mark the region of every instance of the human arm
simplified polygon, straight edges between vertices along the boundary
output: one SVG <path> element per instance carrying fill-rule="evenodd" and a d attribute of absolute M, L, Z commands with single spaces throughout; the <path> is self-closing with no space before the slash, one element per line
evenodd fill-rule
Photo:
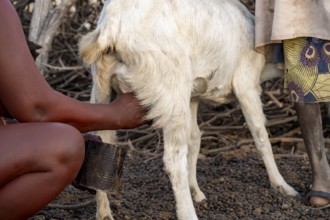
<path fill-rule="evenodd" d="M 22 122 L 40 122 L 44 121 L 61 122 L 73 125 L 82 132 L 97 130 L 104 130 L 109 129 L 113 130 L 121 128 L 132 128 L 137 127 L 142 124 L 142 119 L 144 111 L 139 105 L 133 94 L 125 94 L 120 97 L 111 104 L 94 104 L 86 103 L 73 99 L 53 90 L 38 70 L 31 55 L 23 33 L 22 27 L 16 12 L 9 0 L 0 0 L 0 98 L 1 102 L 8 113 L 17 119 Z"/>

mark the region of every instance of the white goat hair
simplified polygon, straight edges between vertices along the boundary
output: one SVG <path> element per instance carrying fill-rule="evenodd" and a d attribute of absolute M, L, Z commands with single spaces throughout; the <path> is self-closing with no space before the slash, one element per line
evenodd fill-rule
<path fill-rule="evenodd" d="M 96 103 L 109 103 L 112 88 L 123 92 L 134 91 L 141 104 L 151 109 L 145 117 L 154 121 L 154 126 L 163 130 L 164 142 L 164 152 L 163 161 L 172 185 L 176 201 L 177 215 L 180 220 L 198 220 L 193 204 L 192 197 L 198 203 L 206 198 L 196 182 L 196 164 L 200 148 L 201 134 L 197 122 L 197 108 L 200 101 L 218 105 L 232 100 L 236 95 L 258 150 L 266 167 L 271 185 L 292 196 L 297 195 L 296 191 L 286 183 L 276 166 L 267 132 L 265 128 L 265 119 L 260 98 L 260 82 L 265 69 L 265 57 L 254 50 L 254 16 L 237 0 L 164 0 L 160 1 L 150 0 L 107 0 L 103 8 L 96 29 L 82 38 L 80 45 L 80 53 L 86 64 L 91 65 L 94 83 L 91 102 Z M 98 199 L 98 219 L 112 218 L 105 192 L 98 191 L 97 195 Z M 114 132 L 104 131 L 97 133 L 107 142 L 116 142 Z M 270 65 L 266 69 L 276 72 Z"/>

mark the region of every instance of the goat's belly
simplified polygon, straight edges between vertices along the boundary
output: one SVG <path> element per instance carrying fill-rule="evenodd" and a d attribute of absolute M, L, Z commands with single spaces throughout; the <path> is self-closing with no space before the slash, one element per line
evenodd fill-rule
<path fill-rule="evenodd" d="M 209 104 L 216 105 L 227 103 L 232 101 L 236 98 L 235 97 L 230 86 L 216 86 L 210 87 L 210 83 L 208 83 L 207 79 L 200 77 L 199 77 L 194 80 L 193 86 L 193 90 L 191 94 L 191 98 L 198 99 Z"/>
<path fill-rule="evenodd" d="M 201 95 L 203 96 L 197 97 L 203 102 L 212 105 L 216 105 L 225 104 L 235 100 L 235 97 L 233 93 L 228 94 L 226 95 L 222 95 L 220 91 L 215 90 L 211 92 L 212 93 Z"/>

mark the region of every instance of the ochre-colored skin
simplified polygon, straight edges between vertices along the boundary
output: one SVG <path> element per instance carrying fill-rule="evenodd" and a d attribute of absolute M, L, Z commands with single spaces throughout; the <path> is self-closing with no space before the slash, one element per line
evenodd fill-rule
<path fill-rule="evenodd" d="M 27 45 L 20 21 L 14 8 L 9 0 L 0 0 L 0 116 L 14 117 L 22 123 L 3 125 L 0 121 L 0 219 L 25 219 L 43 208 L 61 192 L 75 178 L 84 158 L 84 139 L 81 133 L 96 130 L 109 130 L 134 128 L 142 125 L 142 118 L 145 110 L 140 106 L 133 94 L 124 94 L 110 104 L 91 104 L 77 101 L 53 90 L 40 73 L 35 64 Z"/>

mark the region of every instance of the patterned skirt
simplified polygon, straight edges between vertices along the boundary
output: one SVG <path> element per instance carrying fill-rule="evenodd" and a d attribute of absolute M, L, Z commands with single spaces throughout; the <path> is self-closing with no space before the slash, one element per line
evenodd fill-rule
<path fill-rule="evenodd" d="M 290 96 L 293 102 L 307 103 L 326 102 L 330 102 L 330 41 L 313 38 L 298 38 L 290 40 L 285 40 L 283 43 L 285 62 L 284 89 Z"/>

